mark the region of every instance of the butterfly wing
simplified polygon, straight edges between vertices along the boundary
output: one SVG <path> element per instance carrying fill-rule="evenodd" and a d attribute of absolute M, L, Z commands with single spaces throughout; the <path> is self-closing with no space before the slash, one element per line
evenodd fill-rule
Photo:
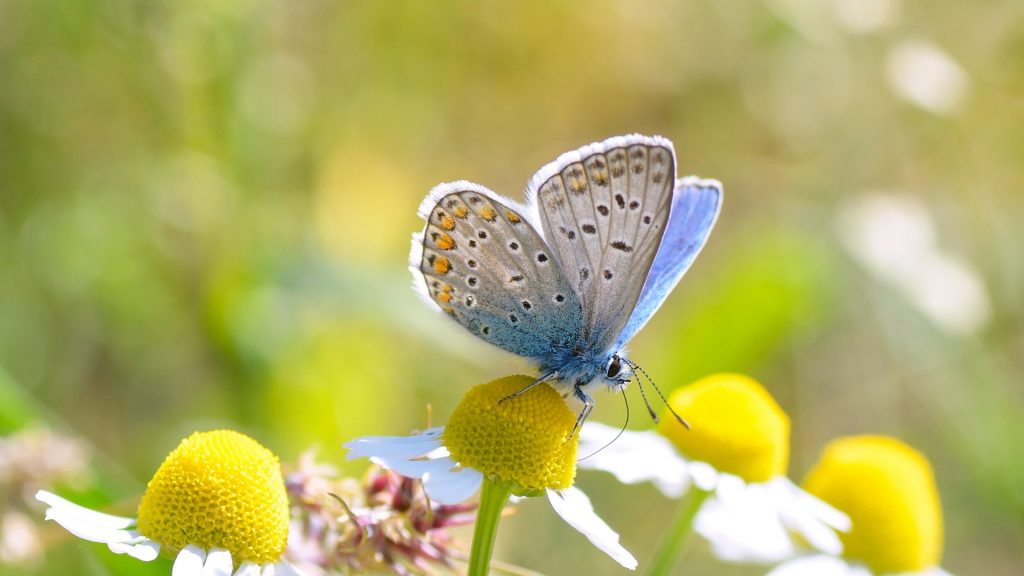
<path fill-rule="evenodd" d="M 549 354 L 553 347 L 565 347 L 577 339 L 582 329 L 582 309 L 576 294 L 558 266 L 554 255 L 529 220 L 526 211 L 511 200 L 503 198 L 484 187 L 466 182 L 456 182 L 435 187 L 420 206 L 420 216 L 427 222 L 423 234 L 414 234 L 410 256 L 410 265 L 417 290 L 427 300 L 476 336 L 515 354 L 536 358 Z"/>
<path fill-rule="evenodd" d="M 654 314 L 691 265 L 706 242 L 720 211 L 723 193 L 721 184 L 714 180 L 702 180 L 695 177 L 686 177 L 676 181 L 673 200 L 668 225 L 636 306 L 626 325 L 618 337 L 614 348 L 619 349 L 634 336 Z"/>
<path fill-rule="evenodd" d="M 561 268 L 577 293 L 583 308 L 584 339 L 597 350 L 608 350 L 622 330 L 634 309 L 666 228 L 675 177 L 675 157 L 671 142 L 663 138 L 631 135 L 605 140 L 563 155 L 539 171 L 531 181 L 527 191 L 527 201 L 540 223 L 544 236 L 557 255 Z"/>

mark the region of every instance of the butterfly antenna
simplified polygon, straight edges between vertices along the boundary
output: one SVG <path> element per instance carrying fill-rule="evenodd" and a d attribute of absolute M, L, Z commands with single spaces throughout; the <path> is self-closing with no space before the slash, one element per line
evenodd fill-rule
<path fill-rule="evenodd" d="M 623 391 L 622 395 L 625 406 L 625 420 L 621 428 L 614 438 L 590 454 L 578 460 L 578 461 L 582 461 L 594 456 L 610 446 L 618 440 L 625 431 L 628 425 L 630 417 L 630 410 L 627 396 Z"/>
<path fill-rule="evenodd" d="M 646 377 L 660 398 L 671 413 L 679 423 L 689 430 L 690 426 L 687 421 L 680 416 L 671 406 L 662 392 L 655 382 L 645 370 L 632 360 L 625 360 L 628 365 L 634 370 Z M 638 385 L 641 379 L 637 377 Z M 643 395 L 643 389 L 640 385 L 641 392 Z M 657 418 L 653 418 L 657 422 Z"/>
<path fill-rule="evenodd" d="M 655 423 L 659 423 L 659 418 L 650 403 L 647 397 L 643 386 L 642 381 L 638 375 L 637 377 L 637 384 L 641 394 L 641 396 L 649 413 L 650 416 Z M 631 367 L 634 365 L 630 362 L 627 362 Z"/>

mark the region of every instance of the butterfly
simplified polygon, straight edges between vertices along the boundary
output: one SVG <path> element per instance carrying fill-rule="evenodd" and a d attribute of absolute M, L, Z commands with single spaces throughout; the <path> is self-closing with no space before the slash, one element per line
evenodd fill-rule
<path fill-rule="evenodd" d="M 720 210 L 723 190 L 720 182 L 692 177 L 676 179 L 676 155 L 669 139 L 635 134 L 615 137 L 568 152 L 540 169 L 528 183 L 524 205 L 466 180 L 440 184 L 429 192 L 417 212 L 426 223 L 422 232 L 413 234 L 410 263 L 415 289 L 426 301 L 480 339 L 537 363 L 540 376 L 515 396 L 545 381 L 583 404 L 575 425 L 577 429 L 595 406 L 589 391 L 595 384 L 621 390 L 640 367 L 626 356 L 625 347 L 654 314 L 703 248 Z"/>

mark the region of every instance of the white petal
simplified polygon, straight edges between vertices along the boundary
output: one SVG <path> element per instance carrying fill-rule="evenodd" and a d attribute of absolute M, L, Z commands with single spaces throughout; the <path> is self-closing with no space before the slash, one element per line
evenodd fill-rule
<path fill-rule="evenodd" d="M 749 484 L 741 478 L 735 475 L 727 473 L 718 473 L 715 486 L 715 490 L 716 496 L 724 500 L 728 500 L 734 498 L 746 498 L 749 494 L 749 490 L 751 486 L 756 486 L 756 484 Z"/>
<path fill-rule="evenodd" d="M 66 515 L 61 511 L 50 508 L 45 515 L 45 519 L 54 521 L 79 538 L 89 541 L 108 544 L 113 543 L 132 542 L 136 537 L 137 532 L 121 529 L 114 529 L 104 526 L 94 524 L 71 515 Z"/>
<path fill-rule="evenodd" d="M 422 456 L 443 445 L 441 440 L 444 427 L 436 427 L 415 435 L 405 436 L 372 436 L 359 438 L 343 444 L 349 451 L 346 457 L 350 460 L 363 457 L 371 458 L 378 457 L 385 459 L 400 459 L 407 460 Z"/>
<path fill-rule="evenodd" d="M 428 473 L 423 480 L 424 490 L 431 499 L 442 504 L 457 504 L 468 499 L 479 490 L 483 479 L 483 473 L 471 468 L 459 468 L 453 469 L 450 468 Z"/>
<path fill-rule="evenodd" d="M 842 543 L 834 529 L 822 523 L 818 522 L 815 518 L 790 511 L 786 511 L 781 513 L 785 525 L 793 531 L 801 535 L 813 549 L 835 556 L 841 555 L 843 550 Z"/>
<path fill-rule="evenodd" d="M 780 477 L 771 482 L 777 482 L 786 486 L 791 493 L 797 495 L 801 502 L 801 506 L 805 508 L 812 514 L 826 524 L 840 531 L 847 532 L 851 529 L 852 525 L 850 518 L 844 513 L 809 493 L 793 483 L 788 478 Z"/>
<path fill-rule="evenodd" d="M 874 576 L 872 572 L 866 567 L 861 564 L 850 564 L 848 568 L 848 576 Z"/>
<path fill-rule="evenodd" d="M 548 498 L 557 514 L 571 526 L 587 537 L 589 541 L 623 566 L 631 570 L 635 569 L 638 561 L 624 547 L 619 544 L 619 535 L 615 532 L 595 513 L 588 497 L 577 488 L 570 486 L 567 490 L 561 491 L 547 490 Z"/>
<path fill-rule="evenodd" d="M 810 546 L 817 550 L 833 556 L 841 555 L 843 547 L 837 533 L 830 523 L 840 525 L 848 529 L 851 523 L 848 517 L 804 491 L 785 478 L 776 478 L 765 485 L 767 492 L 766 496 L 773 500 L 778 509 L 778 516 L 787 528 L 803 536 Z"/>
<path fill-rule="evenodd" d="M 842 543 L 831 524 L 849 527 L 849 519 L 843 514 L 802 490 L 787 479 L 779 477 L 765 483 L 747 484 L 734 475 L 719 473 L 714 498 L 704 505 L 695 522 L 695 530 L 709 540 L 716 556 L 725 560 L 770 563 L 780 561 L 793 556 L 796 546 L 791 533 L 799 533 L 814 549 L 836 556 L 842 553 Z"/>
<path fill-rule="evenodd" d="M 49 520 L 51 510 L 56 520 L 56 514 L 63 518 L 71 517 L 92 525 L 113 529 L 123 529 L 135 525 L 135 519 L 111 515 L 95 511 L 75 504 L 50 492 L 40 490 L 35 494 L 36 499 L 47 504 L 51 508 L 46 512 Z"/>
<path fill-rule="evenodd" d="M 849 565 L 839 558 L 823 555 L 803 557 L 790 560 L 773 569 L 767 576 L 853 576 L 854 573 Z"/>
<path fill-rule="evenodd" d="M 280 562 L 274 565 L 274 572 L 271 576 L 303 576 L 303 573 L 299 571 L 296 567 L 287 562 Z"/>
<path fill-rule="evenodd" d="M 708 491 L 714 490 L 717 484 L 718 478 L 718 472 L 709 464 L 698 461 L 690 461 L 687 467 L 690 476 L 697 487 L 703 490 Z"/>
<path fill-rule="evenodd" d="M 172 576 L 202 576 L 203 572 L 203 568 L 206 558 L 206 552 L 198 546 L 192 545 L 188 545 L 180 551 L 175 560 L 172 569 Z"/>
<path fill-rule="evenodd" d="M 238 569 L 234 574 L 234 576 L 260 576 L 261 572 L 261 566 L 250 561 L 243 561 Z"/>
<path fill-rule="evenodd" d="M 371 458 L 371 461 L 383 467 L 394 471 L 404 476 L 411 478 L 424 479 L 432 475 L 438 475 L 457 467 L 457 463 L 452 459 L 447 457 L 434 460 L 385 460 L 378 458 Z"/>
<path fill-rule="evenodd" d="M 689 485 L 689 478 L 686 472 L 686 463 L 668 439 L 654 431 L 639 432 L 623 431 L 616 441 L 612 442 L 619 433 L 619 429 L 589 421 L 581 430 L 577 453 L 585 455 L 577 465 L 582 469 L 600 470 L 612 473 L 618 481 L 629 484 L 651 481 L 668 497 L 677 498 L 685 492 Z"/>
<path fill-rule="evenodd" d="M 705 503 L 696 517 L 694 529 L 711 543 L 713 552 L 718 558 L 729 561 L 772 563 L 792 556 L 794 548 L 791 538 L 779 518 L 773 501 L 765 496 L 765 489 L 758 490 L 757 485 L 747 485 L 737 478 L 723 474 L 714 497 Z"/>
<path fill-rule="evenodd" d="M 127 554 L 139 560 L 148 562 L 154 560 L 159 554 L 160 548 L 160 544 L 139 535 L 137 531 L 129 532 L 137 536 L 130 541 L 124 542 L 109 542 L 108 547 L 112 552 L 120 554 Z"/>
<path fill-rule="evenodd" d="M 366 437 L 357 439 L 345 444 L 349 451 L 347 459 L 367 457 L 374 463 L 410 478 L 422 478 L 429 474 L 441 472 L 457 465 L 441 442 L 441 434 L 443 427 L 431 429 L 418 435 L 399 437 Z"/>
<path fill-rule="evenodd" d="M 215 548 L 209 552 L 203 567 L 202 576 L 231 576 L 233 565 L 230 552 L 224 549 L 219 548 Z"/>

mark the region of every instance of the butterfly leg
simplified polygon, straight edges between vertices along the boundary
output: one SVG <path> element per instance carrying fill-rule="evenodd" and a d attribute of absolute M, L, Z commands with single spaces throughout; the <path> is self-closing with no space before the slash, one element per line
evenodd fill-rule
<path fill-rule="evenodd" d="M 595 403 L 592 397 L 586 392 L 583 389 L 584 384 L 577 383 L 574 387 L 573 392 L 574 396 L 583 404 L 583 406 L 577 418 L 572 431 L 567 440 L 568 441 L 574 437 L 577 431 L 587 419 L 594 408 Z"/>
<path fill-rule="evenodd" d="M 552 371 L 542 376 L 523 388 L 513 393 L 506 396 L 499 400 L 499 404 L 519 396 L 527 392 L 537 386 L 541 384 L 558 378 L 557 372 Z"/>

